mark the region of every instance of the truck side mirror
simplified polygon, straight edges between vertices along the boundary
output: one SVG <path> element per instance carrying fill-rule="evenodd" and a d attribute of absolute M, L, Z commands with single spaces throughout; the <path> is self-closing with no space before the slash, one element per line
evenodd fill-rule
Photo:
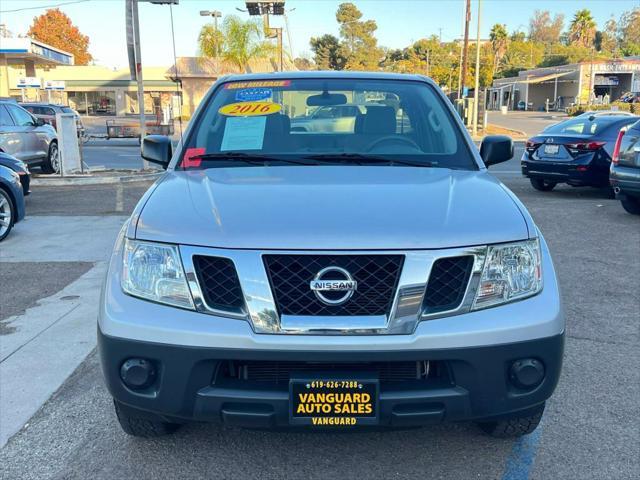
<path fill-rule="evenodd" d="M 514 154 L 514 145 L 512 140 L 510 137 L 502 135 L 492 135 L 484 138 L 480 147 L 480 155 L 487 167 L 510 160 Z"/>
<path fill-rule="evenodd" d="M 172 156 L 172 146 L 170 138 L 168 136 L 160 135 L 149 135 L 144 137 L 142 142 L 141 153 L 142 158 L 150 162 L 161 165 L 165 170 L 168 166 Z"/>

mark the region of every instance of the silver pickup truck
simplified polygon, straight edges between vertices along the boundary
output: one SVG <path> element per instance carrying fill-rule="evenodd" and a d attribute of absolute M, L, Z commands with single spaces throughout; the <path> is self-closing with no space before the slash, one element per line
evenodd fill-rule
<path fill-rule="evenodd" d="M 122 429 L 133 436 L 153 436 L 168 433 L 188 421 L 209 421 L 244 427 L 340 429 L 426 425 L 444 421 L 476 421 L 485 432 L 497 437 L 525 435 L 535 430 L 560 377 L 565 325 L 555 272 L 545 240 L 520 201 L 486 167 L 513 158 L 513 141 L 503 136 L 486 137 L 478 151 L 447 99 L 430 79 L 416 75 L 340 72 L 289 72 L 225 77 L 216 83 L 201 103 L 175 152 L 166 136 L 146 136 L 141 156 L 166 168 L 166 172 L 143 196 L 115 244 L 104 287 L 98 322 L 98 343 L 103 372 Z M 291 130 L 290 113 L 308 108 L 351 104 L 366 96 L 384 99 L 360 111 L 350 131 L 301 133 Z"/>

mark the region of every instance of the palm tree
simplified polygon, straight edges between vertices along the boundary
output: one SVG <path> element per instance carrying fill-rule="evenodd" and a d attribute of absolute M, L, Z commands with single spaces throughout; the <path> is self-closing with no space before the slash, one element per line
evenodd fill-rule
<path fill-rule="evenodd" d="M 492 28 L 490 34 L 490 38 L 494 55 L 494 72 L 498 71 L 501 62 L 507 50 L 508 36 L 505 24 L 495 24 Z"/>
<path fill-rule="evenodd" d="M 596 33 L 596 23 L 592 16 L 591 12 L 587 9 L 583 9 L 576 12 L 570 26 L 569 33 L 569 42 L 586 47 L 592 47 Z"/>
<path fill-rule="evenodd" d="M 275 50 L 273 45 L 264 39 L 262 28 L 260 22 L 251 20 L 245 21 L 236 16 L 231 15 L 226 17 L 219 32 L 215 32 L 210 25 L 205 25 L 202 29 L 199 36 L 199 48 L 202 54 L 207 57 L 215 57 L 217 53 L 221 59 L 234 65 L 244 72 L 248 71 L 250 60 L 254 58 L 263 58 L 269 56 Z"/>

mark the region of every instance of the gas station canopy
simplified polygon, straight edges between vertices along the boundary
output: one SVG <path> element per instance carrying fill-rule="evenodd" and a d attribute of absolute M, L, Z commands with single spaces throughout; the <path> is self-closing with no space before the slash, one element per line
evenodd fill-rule
<path fill-rule="evenodd" d="M 69 53 L 28 37 L 23 38 L 3 38 L 0 47 L 0 56 L 5 58 L 7 63 L 12 64 L 25 64 L 25 62 L 30 62 L 39 66 L 43 66 L 74 65 L 74 56 Z"/>

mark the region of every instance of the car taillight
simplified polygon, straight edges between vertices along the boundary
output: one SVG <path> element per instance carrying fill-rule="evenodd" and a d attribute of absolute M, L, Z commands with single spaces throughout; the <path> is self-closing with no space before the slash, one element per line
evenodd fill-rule
<path fill-rule="evenodd" d="M 597 150 L 603 146 L 604 146 L 606 142 L 596 141 L 590 142 L 582 142 L 567 144 L 566 145 L 567 148 L 574 153 L 577 152 L 593 151 Z"/>
<path fill-rule="evenodd" d="M 624 129 L 621 129 L 617 137 L 614 148 L 612 158 L 612 163 L 614 164 L 618 164 L 619 162 L 619 156 L 621 147 L 622 139 L 626 132 L 626 128 L 622 128 Z"/>
<path fill-rule="evenodd" d="M 531 140 L 527 140 L 525 146 L 526 150 L 528 151 L 532 151 L 536 149 L 540 144 L 538 141 L 538 143 Z"/>

